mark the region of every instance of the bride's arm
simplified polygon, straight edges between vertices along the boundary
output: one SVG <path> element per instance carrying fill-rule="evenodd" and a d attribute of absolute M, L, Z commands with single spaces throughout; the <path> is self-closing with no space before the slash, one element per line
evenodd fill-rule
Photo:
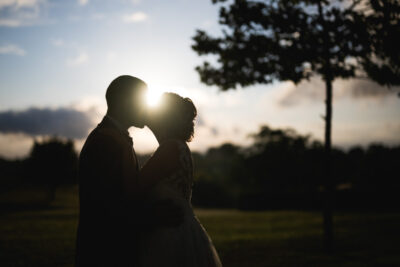
<path fill-rule="evenodd" d="M 145 192 L 150 189 L 155 185 L 162 179 L 168 176 L 174 172 L 179 166 L 179 151 L 176 143 L 172 141 L 167 141 L 160 146 L 149 160 L 144 165 L 139 172 L 138 179 L 138 184 L 137 189 L 141 192 Z"/>

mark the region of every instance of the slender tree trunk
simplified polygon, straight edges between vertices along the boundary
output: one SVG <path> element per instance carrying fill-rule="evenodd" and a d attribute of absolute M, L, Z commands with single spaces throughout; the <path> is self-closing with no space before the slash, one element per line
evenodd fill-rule
<path fill-rule="evenodd" d="M 325 129 L 325 181 L 323 216 L 324 240 L 324 247 L 327 252 L 331 252 L 333 248 L 333 216 L 332 212 L 333 208 L 333 193 L 334 191 L 332 179 L 331 160 L 331 133 L 332 111 L 332 80 L 328 78 L 325 82 L 326 84 L 326 106 Z"/>
<path fill-rule="evenodd" d="M 326 87 L 326 104 L 325 127 L 325 176 L 323 200 L 323 221 L 324 235 L 323 239 L 324 243 L 324 248 L 327 252 L 331 252 L 333 248 L 333 217 L 332 213 L 333 207 L 333 191 L 334 193 L 332 178 L 331 153 L 331 133 L 332 111 L 332 87 L 333 79 L 330 61 L 330 56 L 329 49 L 331 44 L 328 31 L 326 29 L 326 24 L 323 9 L 323 2 L 318 0 L 317 4 L 320 21 L 324 33 L 323 37 L 324 41 L 325 58 L 324 59 L 325 68 L 324 79 Z"/>

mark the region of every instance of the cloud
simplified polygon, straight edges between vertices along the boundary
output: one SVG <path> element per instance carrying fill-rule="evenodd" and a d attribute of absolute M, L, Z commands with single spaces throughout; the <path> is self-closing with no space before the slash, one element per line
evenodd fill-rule
<path fill-rule="evenodd" d="M 353 80 L 351 81 L 339 80 L 333 85 L 337 88 L 341 88 L 339 90 L 339 96 L 349 96 L 355 98 L 381 98 L 390 97 L 396 95 L 396 93 L 400 92 L 400 86 L 393 87 L 389 89 L 389 88 L 381 86 L 371 81 L 365 80 Z"/>
<path fill-rule="evenodd" d="M 8 27 L 17 27 L 22 25 L 20 24 L 22 24 L 20 20 L 14 19 L 0 19 L 0 28 L 1 26 Z"/>
<path fill-rule="evenodd" d="M 285 82 L 280 85 L 281 94 L 278 101 L 279 105 L 284 106 L 295 106 L 301 104 L 312 102 L 316 102 L 323 101 L 324 97 L 324 86 L 323 82 L 319 79 L 312 79 L 307 82 L 303 82 L 298 85 L 297 86 L 290 82 Z"/>
<path fill-rule="evenodd" d="M 13 7 L 18 9 L 22 8 L 31 7 L 37 6 L 41 1 L 35 0 L 0 0 L 0 9 L 1 9 L 9 7 Z"/>
<path fill-rule="evenodd" d="M 335 143 L 342 147 L 349 147 L 357 145 L 366 146 L 374 143 L 378 143 L 385 144 L 391 146 L 400 145 L 400 123 L 393 121 L 384 121 L 380 122 L 373 123 L 369 122 L 358 122 L 352 123 L 336 122 L 333 131 L 334 138 Z"/>
<path fill-rule="evenodd" d="M 59 47 L 64 45 L 65 43 L 63 39 L 57 38 L 53 38 L 50 40 L 52 45 Z"/>
<path fill-rule="evenodd" d="M 56 135 L 68 138 L 77 138 L 77 139 L 86 137 L 89 131 L 93 126 L 93 121 L 90 112 L 79 111 L 71 108 L 62 108 L 54 109 L 46 108 L 42 109 L 36 108 L 32 108 L 22 111 L 7 110 L 7 111 L 0 112 L 0 133 L 22 133 L 30 136 L 51 135 Z"/>
<path fill-rule="evenodd" d="M 202 114 L 198 114 L 196 118 L 196 126 L 204 126 L 206 125 L 204 120 L 202 116 L 200 115 Z"/>
<path fill-rule="evenodd" d="M 67 61 L 67 65 L 72 66 L 76 66 L 81 65 L 88 62 L 89 58 L 88 54 L 85 52 L 81 52 L 81 53 L 76 56 L 76 57 L 68 59 Z"/>
<path fill-rule="evenodd" d="M 211 134 L 215 136 L 217 136 L 219 133 L 219 131 L 217 127 L 212 125 L 208 122 L 206 122 L 206 121 L 201 114 L 198 114 L 195 120 L 195 127 L 197 128 L 201 127 L 202 128 L 208 129 Z"/>
<path fill-rule="evenodd" d="M 127 15 L 126 14 L 123 18 L 123 21 L 127 23 L 136 23 L 146 21 L 148 19 L 148 15 L 146 13 L 142 12 L 138 11 L 140 12 L 135 12 L 131 14 Z"/>
<path fill-rule="evenodd" d="M 217 127 L 213 126 L 214 127 L 210 127 L 210 130 L 213 136 L 218 136 L 219 135 L 219 131 Z"/>
<path fill-rule="evenodd" d="M 20 158 L 26 157 L 29 153 L 32 147 L 33 143 L 33 139 L 29 136 L 21 133 L 17 134 L 11 133 L 13 134 L 4 134 L 0 132 L 0 157 L 11 159 Z"/>
<path fill-rule="evenodd" d="M 215 23 L 214 19 L 208 19 L 204 20 L 201 24 L 201 28 L 209 29 L 210 28 L 214 26 L 215 26 L 216 23 Z"/>
<path fill-rule="evenodd" d="M 46 4 L 46 0 L 0 0 L 0 27 L 16 27 L 33 25 L 37 23 L 40 18 L 41 8 Z"/>
<path fill-rule="evenodd" d="M 89 0 L 78 0 L 78 4 L 82 6 L 83 6 L 88 4 Z"/>
<path fill-rule="evenodd" d="M 19 47 L 19 46 L 11 44 L 7 45 L 4 45 L 0 46 L 0 54 L 6 54 L 13 55 L 24 56 L 26 53 L 26 51 Z"/>
<path fill-rule="evenodd" d="M 378 99 L 380 100 L 389 97 L 395 97 L 400 91 L 400 87 L 393 87 L 389 89 L 371 81 L 354 79 L 350 80 L 337 79 L 333 84 L 333 91 L 334 99 L 352 98 L 353 99 Z M 278 104 L 281 106 L 293 106 L 310 103 L 324 101 L 325 97 L 325 84 L 320 78 L 314 78 L 309 81 L 302 82 L 297 86 L 290 82 L 282 83 L 281 88 L 282 92 L 278 100 Z"/>
<path fill-rule="evenodd" d="M 94 20 L 102 20 L 106 18 L 106 15 L 102 13 L 95 13 L 91 15 L 91 19 Z"/>
<path fill-rule="evenodd" d="M 70 56 L 66 58 L 66 65 L 72 67 L 79 66 L 89 62 L 89 56 L 87 52 L 85 51 L 86 49 L 79 44 L 75 42 L 73 42 L 59 38 L 51 38 L 50 41 L 51 44 L 56 47 L 62 47 L 64 52 L 68 50 L 74 53 L 73 56 Z"/>

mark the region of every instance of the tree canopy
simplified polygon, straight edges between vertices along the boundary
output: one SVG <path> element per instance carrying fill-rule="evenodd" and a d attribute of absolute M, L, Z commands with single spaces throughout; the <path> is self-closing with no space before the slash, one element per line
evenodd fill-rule
<path fill-rule="evenodd" d="M 325 80 L 332 80 L 336 78 L 365 77 L 365 74 L 383 85 L 400 84 L 398 41 L 393 37 L 399 34 L 399 2 L 394 0 L 384 1 L 376 0 L 366 1 L 354 0 L 350 1 L 304 0 L 284 0 L 255 1 L 235 0 L 229 4 L 221 4 L 218 22 L 222 25 L 222 37 L 213 37 L 201 30 L 197 30 L 192 47 L 199 55 L 216 55 L 217 65 L 206 61 L 196 68 L 202 81 L 208 85 L 218 85 L 223 91 L 240 86 L 244 87 L 255 84 L 266 84 L 277 80 L 297 83 L 314 75 L 319 75 Z M 214 4 L 228 1 L 222 0 L 213 0 Z"/>

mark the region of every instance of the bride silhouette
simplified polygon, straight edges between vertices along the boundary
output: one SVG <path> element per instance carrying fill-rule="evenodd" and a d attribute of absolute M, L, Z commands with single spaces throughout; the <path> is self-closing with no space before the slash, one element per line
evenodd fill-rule
<path fill-rule="evenodd" d="M 148 111 L 146 123 L 157 139 L 159 146 L 154 154 L 141 169 L 139 177 L 139 184 L 144 192 L 149 191 L 150 198 L 161 200 L 171 200 L 183 210 L 184 217 L 182 223 L 177 227 L 157 227 L 141 236 L 140 257 L 142 266 L 165 266 L 169 267 L 178 266 L 206 267 L 222 266 L 217 253 L 209 237 L 197 218 L 194 214 L 191 202 L 193 179 L 193 164 L 190 149 L 186 143 L 192 140 L 194 133 L 194 120 L 197 114 L 196 108 L 191 100 L 172 93 L 164 93 L 161 98 L 159 106 Z"/>

